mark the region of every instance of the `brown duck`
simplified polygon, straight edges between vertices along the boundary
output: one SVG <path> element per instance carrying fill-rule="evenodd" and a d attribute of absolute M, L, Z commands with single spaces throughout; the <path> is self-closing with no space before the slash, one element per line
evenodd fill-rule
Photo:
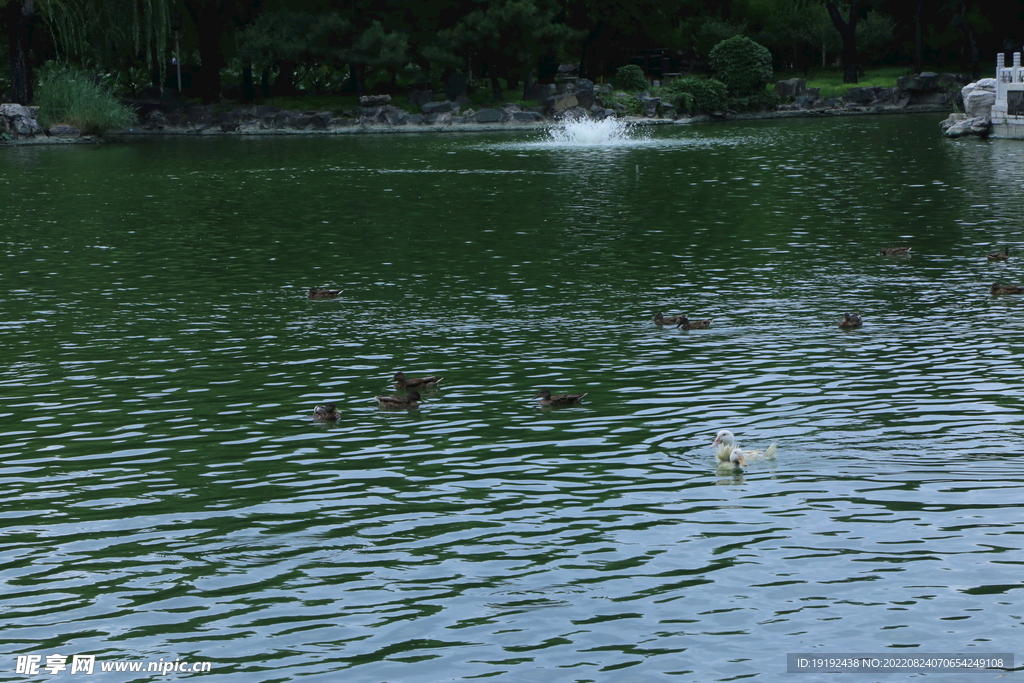
<path fill-rule="evenodd" d="M 1010 256 L 1009 252 L 1009 248 L 1007 245 L 1002 252 L 991 253 L 987 255 L 987 259 L 993 261 L 1000 261 L 1007 260 Z"/>
<path fill-rule="evenodd" d="M 891 247 L 880 248 L 880 254 L 889 256 L 900 255 L 908 255 L 912 248 L 908 246 L 895 246 Z"/>
<path fill-rule="evenodd" d="M 654 323 L 657 325 L 677 325 L 682 321 L 686 319 L 686 315 L 665 317 L 661 312 L 657 312 L 654 318 Z"/>
<path fill-rule="evenodd" d="M 411 379 L 407 378 L 402 371 L 397 371 L 392 378 L 395 389 L 403 389 L 419 387 L 429 388 L 437 385 L 444 377 L 431 376 Z"/>
<path fill-rule="evenodd" d="M 861 316 L 855 313 L 843 313 L 843 320 L 839 321 L 838 327 L 844 329 L 852 329 L 861 327 L 863 323 Z"/>
<path fill-rule="evenodd" d="M 1024 293 L 1024 288 L 1014 285 L 1002 285 L 997 282 L 990 287 L 990 293 L 994 295 L 1005 294 L 1020 294 Z"/>
<path fill-rule="evenodd" d="M 327 289 L 311 287 L 307 295 L 307 298 L 312 299 L 319 299 L 334 298 L 339 296 L 342 290 Z"/>
<path fill-rule="evenodd" d="M 702 320 L 689 320 L 687 316 L 684 315 L 678 324 L 677 327 L 684 330 L 699 329 L 708 329 L 711 327 L 712 319 Z"/>
<path fill-rule="evenodd" d="M 340 414 L 337 410 L 335 404 L 331 403 L 325 403 L 316 405 L 313 412 L 313 416 L 315 420 L 324 421 L 330 421 L 340 419 Z"/>
<path fill-rule="evenodd" d="M 409 392 L 407 396 L 377 396 L 375 397 L 380 407 L 396 409 L 407 409 L 418 408 L 421 397 L 418 391 L 413 390 Z"/>
<path fill-rule="evenodd" d="M 534 397 L 540 399 L 540 406 L 562 406 L 576 404 L 580 403 L 587 393 L 579 394 L 564 394 L 552 395 L 549 389 L 543 389 Z"/>

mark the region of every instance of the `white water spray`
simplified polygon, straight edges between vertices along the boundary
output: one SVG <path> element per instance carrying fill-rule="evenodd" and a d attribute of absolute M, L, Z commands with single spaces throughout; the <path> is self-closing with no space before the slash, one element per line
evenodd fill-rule
<path fill-rule="evenodd" d="M 648 135 L 637 126 L 610 117 L 602 120 L 582 119 L 564 122 L 558 126 L 548 130 L 551 142 L 561 146 L 582 147 L 598 147 L 602 148 L 626 146 L 631 146 L 648 141 Z"/>

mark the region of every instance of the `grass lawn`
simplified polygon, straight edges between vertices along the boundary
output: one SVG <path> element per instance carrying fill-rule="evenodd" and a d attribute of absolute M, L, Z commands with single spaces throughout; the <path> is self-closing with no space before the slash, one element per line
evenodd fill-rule
<path fill-rule="evenodd" d="M 896 87 L 898 78 L 905 76 L 913 75 L 914 71 L 912 67 L 906 66 L 885 66 L 865 69 L 857 84 L 843 84 L 843 71 L 841 67 L 812 68 L 806 76 L 802 71 L 781 71 L 775 73 L 774 80 L 786 80 L 792 78 L 806 78 L 808 88 L 820 88 L 820 97 L 827 98 L 840 96 L 846 93 L 850 88 L 865 87 Z M 922 71 L 933 71 L 937 73 L 941 70 L 925 67 Z"/>

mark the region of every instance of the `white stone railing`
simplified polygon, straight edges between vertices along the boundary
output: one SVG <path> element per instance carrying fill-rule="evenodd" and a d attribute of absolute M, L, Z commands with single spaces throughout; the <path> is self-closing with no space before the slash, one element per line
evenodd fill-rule
<path fill-rule="evenodd" d="M 1002 52 L 997 55 L 996 74 L 996 100 L 992 108 L 992 116 L 993 122 L 1006 119 L 1008 112 L 1007 100 L 1009 91 L 1024 91 L 1024 68 L 1021 64 L 1022 54 L 1016 51 L 1013 55 L 1013 66 L 1005 66 L 1005 56 Z"/>

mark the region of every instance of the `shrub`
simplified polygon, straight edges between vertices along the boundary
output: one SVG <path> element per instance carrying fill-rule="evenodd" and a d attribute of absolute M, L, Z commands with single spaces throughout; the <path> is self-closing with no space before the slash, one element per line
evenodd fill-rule
<path fill-rule="evenodd" d="M 743 96 L 729 98 L 729 107 L 734 110 L 739 111 L 758 111 L 772 109 L 776 108 L 781 102 L 781 99 L 773 89 L 764 88 L 760 91 Z"/>
<path fill-rule="evenodd" d="M 735 36 L 722 41 L 710 51 L 709 60 L 717 78 L 726 85 L 730 95 L 740 97 L 751 95 L 763 90 L 773 76 L 771 52 L 764 47 L 744 36 Z"/>
<path fill-rule="evenodd" d="M 649 87 L 648 81 L 642 69 L 638 65 L 631 64 L 620 67 L 617 71 L 614 78 L 614 83 L 615 87 L 628 92 L 635 92 L 645 90 Z"/>
<path fill-rule="evenodd" d="M 727 108 L 728 101 L 726 85 L 715 79 L 689 76 L 675 79 L 662 88 L 663 97 L 673 104 L 678 109 L 685 110 L 692 114 L 698 112 L 710 112 Z"/>
<path fill-rule="evenodd" d="M 123 128 L 134 122 L 136 114 L 121 104 L 89 75 L 70 66 L 51 66 L 45 70 L 40 80 L 35 100 L 39 106 L 39 123 L 47 128 L 56 124 L 71 124 L 86 134 L 99 133 L 110 130 Z"/>

